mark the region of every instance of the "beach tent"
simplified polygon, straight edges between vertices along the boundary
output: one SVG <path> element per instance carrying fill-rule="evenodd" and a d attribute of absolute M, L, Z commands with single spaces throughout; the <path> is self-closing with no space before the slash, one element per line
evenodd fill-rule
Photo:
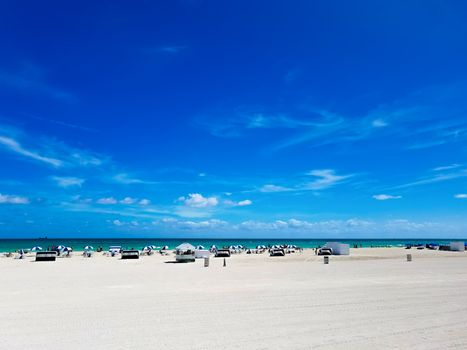
<path fill-rule="evenodd" d="M 451 242 L 450 245 L 450 250 L 453 251 L 463 251 L 465 250 L 465 246 L 464 242 Z"/>
<path fill-rule="evenodd" d="M 196 249 L 195 252 L 195 258 L 209 258 L 210 256 L 210 251 L 208 250 L 200 249 Z"/>
<path fill-rule="evenodd" d="M 349 255 L 349 244 L 345 244 L 338 242 L 327 242 L 325 246 L 327 248 L 331 248 L 332 250 L 333 255 Z"/>
<path fill-rule="evenodd" d="M 176 247 L 177 250 L 193 250 L 194 252 L 195 248 L 193 245 L 192 245 L 188 243 L 183 243 Z"/>

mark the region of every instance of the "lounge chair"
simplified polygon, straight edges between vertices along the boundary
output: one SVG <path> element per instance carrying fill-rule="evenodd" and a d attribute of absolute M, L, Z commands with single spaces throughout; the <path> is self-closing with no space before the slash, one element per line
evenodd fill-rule
<path fill-rule="evenodd" d="M 139 251 L 137 250 L 123 250 L 121 254 L 121 259 L 139 259 Z"/>
<path fill-rule="evenodd" d="M 55 251 L 39 251 L 41 252 L 37 252 L 36 255 L 35 261 L 55 261 L 57 256 L 57 252 Z"/>
<path fill-rule="evenodd" d="M 216 257 L 230 257 L 231 253 L 229 249 L 220 249 L 216 251 L 215 256 Z"/>

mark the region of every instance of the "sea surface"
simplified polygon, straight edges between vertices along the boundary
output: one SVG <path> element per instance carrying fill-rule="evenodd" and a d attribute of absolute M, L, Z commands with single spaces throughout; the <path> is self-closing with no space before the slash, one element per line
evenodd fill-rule
<path fill-rule="evenodd" d="M 208 248 L 214 245 L 221 247 L 233 245 L 242 245 L 249 248 L 254 248 L 259 245 L 266 245 L 287 244 L 296 245 L 303 248 L 312 248 L 323 246 L 326 242 L 337 241 L 350 244 L 351 248 L 355 245 L 361 247 L 392 247 L 403 246 L 406 244 L 425 244 L 429 243 L 448 244 L 452 241 L 467 241 L 467 239 L 370 239 L 243 239 L 197 239 L 193 238 L 179 239 L 150 238 L 114 239 L 103 238 L 75 239 L 65 238 L 67 239 L 52 238 L 48 239 L 0 239 L 0 252 L 12 252 L 21 249 L 30 249 L 35 246 L 41 246 L 44 250 L 55 245 L 63 245 L 68 247 L 72 247 L 75 251 L 83 250 L 83 246 L 90 245 L 97 249 L 99 246 L 106 250 L 110 246 L 121 246 L 125 249 L 141 249 L 145 246 L 150 245 L 154 245 L 160 247 L 168 245 L 171 250 L 182 243 L 187 242 L 195 246 L 200 245 Z"/>

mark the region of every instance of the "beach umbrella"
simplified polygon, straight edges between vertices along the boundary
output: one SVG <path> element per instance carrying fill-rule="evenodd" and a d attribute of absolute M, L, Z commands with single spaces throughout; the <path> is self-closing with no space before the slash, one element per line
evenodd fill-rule
<path fill-rule="evenodd" d="M 152 248 L 151 249 L 155 250 L 160 248 L 160 247 L 153 245 L 148 246 Z"/>
<path fill-rule="evenodd" d="M 84 250 L 94 250 L 93 246 L 90 246 L 88 245 L 84 247 Z"/>
<path fill-rule="evenodd" d="M 152 246 L 145 246 L 143 249 L 143 251 L 149 251 L 153 249 Z"/>
<path fill-rule="evenodd" d="M 31 248 L 31 251 L 42 251 L 43 249 L 43 248 L 39 246 L 35 246 Z"/>
<path fill-rule="evenodd" d="M 168 250 L 169 248 L 169 246 L 164 246 L 160 249 L 164 250 Z"/>
<path fill-rule="evenodd" d="M 62 245 L 59 245 L 55 248 L 59 250 L 64 250 L 66 247 Z"/>
<path fill-rule="evenodd" d="M 206 248 L 204 246 L 200 245 L 199 245 L 195 248 L 199 250 L 203 250 Z"/>

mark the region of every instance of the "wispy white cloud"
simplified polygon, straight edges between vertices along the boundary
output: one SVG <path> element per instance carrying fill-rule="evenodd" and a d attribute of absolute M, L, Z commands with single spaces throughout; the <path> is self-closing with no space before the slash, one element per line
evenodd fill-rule
<path fill-rule="evenodd" d="M 113 220 L 112 223 L 116 226 L 123 226 L 124 224 L 123 222 L 117 219 Z"/>
<path fill-rule="evenodd" d="M 100 204 L 109 205 L 117 204 L 119 202 L 113 197 L 107 197 L 105 198 L 101 198 L 96 201 L 96 203 Z"/>
<path fill-rule="evenodd" d="M 18 142 L 12 138 L 4 136 L 0 136 L 0 144 L 7 150 L 25 157 L 31 159 L 51 165 L 55 167 L 59 167 L 63 165 L 63 161 L 58 159 L 39 154 L 37 151 L 30 150 L 25 148 Z"/>
<path fill-rule="evenodd" d="M 392 188 L 397 189 L 407 188 L 415 186 L 427 185 L 437 183 L 453 180 L 460 178 L 467 177 L 467 169 L 461 169 L 453 172 L 441 173 L 437 172 L 432 175 L 424 177 L 418 180 L 397 186 Z"/>
<path fill-rule="evenodd" d="M 445 166 L 440 166 L 433 169 L 431 170 L 436 171 L 442 171 L 455 169 L 464 166 L 461 164 L 453 164 Z"/>
<path fill-rule="evenodd" d="M 253 203 L 251 200 L 247 199 L 246 200 L 236 201 L 229 200 L 225 200 L 224 203 L 225 205 L 233 207 L 238 207 L 249 206 L 253 204 Z"/>
<path fill-rule="evenodd" d="M 323 190 L 334 186 L 353 176 L 354 175 L 337 175 L 334 170 L 330 169 L 321 169 L 319 170 L 314 170 L 310 171 L 307 175 L 313 176 L 317 178 L 317 179 L 305 185 L 305 188 L 312 190 Z"/>
<path fill-rule="evenodd" d="M 147 206 L 151 204 L 151 201 L 148 199 L 142 198 L 144 199 L 142 199 L 137 203 L 142 206 Z"/>
<path fill-rule="evenodd" d="M 129 197 L 126 197 L 124 198 L 118 202 L 122 204 L 127 204 L 129 205 L 134 204 L 137 200 L 133 198 Z"/>
<path fill-rule="evenodd" d="M 403 149 L 421 150 L 425 148 L 463 142 L 467 139 L 467 121 L 459 116 L 467 114 L 467 105 L 465 98 L 466 83 L 430 87 L 416 91 L 400 99 L 376 106 L 361 115 L 349 115 L 300 103 L 289 102 L 289 108 L 281 111 L 271 111 L 264 108 L 246 106 L 209 112 L 196 118 L 196 123 L 218 137 L 233 137 L 248 136 L 252 130 L 278 129 L 283 131 L 272 136 L 277 140 L 267 149 L 275 151 L 305 144 L 311 147 L 319 147 L 327 145 L 349 143 L 364 140 L 372 140 L 390 139 L 393 145 L 397 139 L 397 146 Z"/>
<path fill-rule="evenodd" d="M 384 127 L 388 126 L 388 123 L 382 119 L 380 118 L 373 120 L 371 124 L 372 124 L 372 126 L 377 128 Z"/>
<path fill-rule="evenodd" d="M 157 184 L 157 182 L 146 180 L 140 179 L 132 176 L 126 173 L 120 173 L 113 176 L 112 179 L 114 181 L 121 184 Z"/>
<path fill-rule="evenodd" d="M 377 194 L 379 195 L 373 195 L 372 198 L 379 201 L 384 201 L 394 199 L 400 199 L 403 197 L 399 195 L 394 196 L 396 195 L 381 194 Z"/>
<path fill-rule="evenodd" d="M 315 169 L 306 173 L 307 178 L 293 179 L 287 179 L 288 184 L 287 186 L 270 184 L 267 184 L 259 188 L 259 192 L 270 193 L 278 192 L 307 191 L 318 191 L 325 190 L 345 182 L 357 175 L 354 174 L 349 174 L 341 175 L 337 174 L 335 170 L 331 169 Z M 309 177 L 313 177 L 313 180 L 309 181 Z"/>
<path fill-rule="evenodd" d="M 38 162 L 58 168 L 61 167 L 83 167 L 100 166 L 106 161 L 105 157 L 85 150 L 78 149 L 52 139 L 44 138 L 36 138 L 10 126 L 0 125 L 0 149 L 22 157 L 29 160 L 33 160 Z"/>
<path fill-rule="evenodd" d="M 228 227 L 229 223 L 225 221 L 216 219 L 212 219 L 200 221 L 183 220 L 179 220 L 171 218 L 164 218 L 164 219 L 153 222 L 153 225 L 159 226 L 159 225 L 182 229 L 183 230 L 206 230 L 215 229 L 223 227 Z"/>
<path fill-rule="evenodd" d="M 193 208 L 207 208 L 217 206 L 219 202 L 217 198 L 215 197 L 205 197 L 201 194 L 197 193 L 192 193 L 185 197 L 183 196 L 178 198 L 178 202 L 179 201 L 183 202 L 186 206 Z"/>
<path fill-rule="evenodd" d="M 282 192 L 293 191 L 293 189 L 282 186 L 280 186 L 272 184 L 266 184 L 259 189 L 260 192 L 266 192 L 264 193 L 273 192 Z"/>
<path fill-rule="evenodd" d="M 93 200 L 92 198 L 84 198 L 80 195 L 76 195 L 72 197 L 72 201 L 73 203 L 82 204 L 90 204 L 94 201 Z"/>
<path fill-rule="evenodd" d="M 446 229 L 446 225 L 430 221 L 417 222 L 404 219 L 396 219 L 379 222 L 375 221 L 353 218 L 354 219 L 342 220 L 311 221 L 292 219 L 286 220 L 266 221 L 257 221 L 251 220 L 242 222 L 236 226 L 237 229 L 246 230 L 257 232 L 265 231 L 272 232 L 276 231 L 283 232 L 299 232 L 303 235 L 323 234 L 336 236 L 349 233 L 368 236 L 377 233 L 404 234 L 417 232 L 426 233 L 429 231 L 435 234 Z"/>
<path fill-rule="evenodd" d="M 19 196 L 13 195 L 4 195 L 0 193 L 0 204 L 29 204 L 30 202 L 30 200 L 26 197 Z"/>
<path fill-rule="evenodd" d="M 53 176 L 52 179 L 56 182 L 58 186 L 65 188 L 72 187 L 81 187 L 85 181 L 85 179 L 74 177 L 65 177 Z"/>
<path fill-rule="evenodd" d="M 228 138 L 240 137 L 253 130 L 268 129 L 298 129 L 306 127 L 320 127 L 325 121 L 314 119 L 307 119 L 295 118 L 285 113 L 271 113 L 265 112 L 258 108 L 242 106 L 234 109 L 233 111 L 227 112 L 223 110 L 208 113 L 198 116 L 195 120 L 196 124 L 209 132 L 214 136 Z"/>
<path fill-rule="evenodd" d="M 455 198 L 460 199 L 467 199 L 467 194 L 462 193 L 454 195 Z"/>

